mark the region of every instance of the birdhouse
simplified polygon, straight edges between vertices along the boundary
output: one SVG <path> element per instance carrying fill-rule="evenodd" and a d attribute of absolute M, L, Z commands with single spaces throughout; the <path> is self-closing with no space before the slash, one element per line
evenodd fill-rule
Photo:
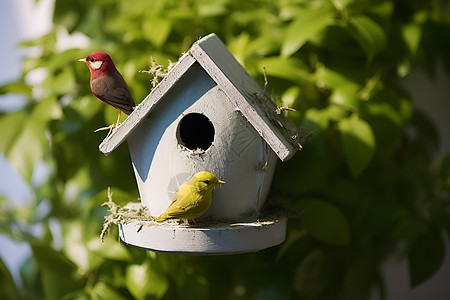
<path fill-rule="evenodd" d="M 197 172 L 208 171 L 227 183 L 215 188 L 211 205 L 206 213 L 196 220 L 205 226 L 188 226 L 175 221 L 163 223 L 149 222 L 142 227 L 132 223 L 120 224 L 120 236 L 123 241 L 149 250 L 190 254 L 225 254 L 257 251 L 283 242 L 285 238 L 286 218 L 278 216 L 261 216 L 260 214 L 269 190 L 277 160 L 285 161 L 291 158 L 299 148 L 293 125 L 286 120 L 266 94 L 235 59 L 215 34 L 211 34 L 197 41 L 123 123 L 98 146 L 101 152 L 107 155 L 127 139 L 142 205 L 146 207 L 151 215 L 157 217 L 166 210 L 178 188 Z"/>

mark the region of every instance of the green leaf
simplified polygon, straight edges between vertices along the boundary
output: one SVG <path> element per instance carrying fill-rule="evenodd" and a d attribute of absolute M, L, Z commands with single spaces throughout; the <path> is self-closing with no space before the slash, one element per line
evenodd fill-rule
<path fill-rule="evenodd" d="M 411 23 L 404 25 L 402 29 L 402 35 L 406 43 L 411 54 L 415 55 L 419 46 L 422 36 L 422 30 L 420 25 L 416 23 Z"/>
<path fill-rule="evenodd" d="M 329 127 L 329 117 L 327 113 L 323 110 L 320 110 L 315 108 L 311 108 L 306 111 L 302 125 L 305 129 L 310 130 L 315 130 L 319 129 L 324 130 Z"/>
<path fill-rule="evenodd" d="M 356 185 L 352 178 L 344 177 L 337 178 L 328 181 L 327 185 L 324 188 L 324 193 L 331 202 L 336 203 L 345 206 L 352 206 L 357 207 L 361 205 L 360 186 Z"/>
<path fill-rule="evenodd" d="M 75 86 L 76 86 L 74 70 L 71 68 L 65 68 L 53 77 L 51 76 L 47 76 L 45 81 L 44 81 L 43 85 L 46 89 L 50 90 L 58 95 L 63 95 L 71 93 L 75 90 Z"/>
<path fill-rule="evenodd" d="M 386 41 L 387 39 L 386 34 L 383 28 L 371 18 L 365 15 L 356 15 L 350 17 L 347 28 L 349 32 L 353 37 L 357 41 L 361 47 L 366 53 L 370 60 L 385 47 Z"/>
<path fill-rule="evenodd" d="M 31 114 L 26 114 L 23 112 L 19 112 L 4 116 L 0 120 L 0 125 L 4 133 L 4 137 L 0 144 L 0 149 L 9 161 L 26 181 L 30 182 L 31 177 L 35 164 L 43 159 L 44 153 L 48 145 L 48 141 L 45 132 L 47 123 L 50 119 L 59 118 L 61 114 L 60 106 L 54 98 L 50 98 L 38 102 L 33 108 Z"/>
<path fill-rule="evenodd" d="M 356 84 L 352 83 L 347 83 L 349 84 L 344 84 L 342 85 L 338 88 L 333 89 L 333 91 L 329 98 L 330 102 L 344 107 L 348 109 L 354 110 L 357 108 L 358 102 L 358 97 L 357 97 L 360 86 Z"/>
<path fill-rule="evenodd" d="M 374 293 L 374 283 L 376 279 L 377 270 L 374 266 L 373 258 L 368 255 L 363 255 L 367 253 L 357 253 L 363 257 L 358 257 L 354 258 L 352 262 L 348 266 L 348 268 L 343 275 L 343 279 L 341 294 L 341 298 L 339 299 L 351 300 L 370 299 L 370 295 Z"/>
<path fill-rule="evenodd" d="M 20 174 L 29 182 L 36 163 L 44 159 L 44 155 L 49 145 L 49 141 L 46 135 L 47 124 L 51 120 L 58 119 L 62 116 L 61 108 L 56 98 L 51 97 L 40 101 L 34 108 L 31 114 L 27 119 L 19 136 L 12 146 L 7 157 L 14 166 L 18 169 Z"/>
<path fill-rule="evenodd" d="M 372 159 L 375 149 L 375 137 L 372 128 L 365 120 L 361 119 L 355 114 L 346 119 L 341 120 L 339 123 L 339 130 L 344 150 L 346 160 L 353 176 L 358 177 L 366 168 Z"/>
<path fill-rule="evenodd" d="M 306 65 L 304 65 L 302 61 L 296 58 L 292 57 L 277 57 L 268 57 L 261 60 L 260 64 L 265 66 L 268 76 L 273 76 L 297 82 L 300 80 L 307 81 L 312 81 L 312 75 L 306 71 L 307 69 Z"/>
<path fill-rule="evenodd" d="M 303 297 L 300 298 L 311 299 L 317 299 L 320 293 L 323 288 L 323 273 L 325 262 L 326 256 L 322 250 L 314 250 L 309 253 L 302 261 L 298 267 L 295 273 L 293 281 L 293 286 L 296 291 Z"/>
<path fill-rule="evenodd" d="M 23 130 L 23 126 L 26 122 L 28 115 L 23 111 L 16 112 L 3 115 L 0 118 L 0 127 L 2 132 L 2 136 L 0 140 L 0 152 L 6 155 L 8 154 L 12 146 L 22 130 Z"/>
<path fill-rule="evenodd" d="M 339 10 L 343 10 L 344 9 L 351 4 L 352 4 L 356 1 L 354 0 L 332 0 L 333 5 Z"/>
<path fill-rule="evenodd" d="M 5 94 L 10 93 L 17 94 L 21 94 L 25 95 L 29 97 L 31 96 L 32 88 L 25 84 L 25 83 L 18 81 L 20 82 L 14 82 L 5 84 L 1 86 L 0 87 L 0 94 Z"/>
<path fill-rule="evenodd" d="M 35 164 L 43 159 L 45 145 L 47 141 L 44 135 L 44 128 L 37 121 L 34 125 L 29 117 L 24 123 L 22 129 L 15 138 L 13 142 L 10 146 L 9 151 L 5 153 L 5 155 L 9 161 L 24 179 L 28 182 L 30 182 Z"/>
<path fill-rule="evenodd" d="M 199 16 L 204 17 L 215 17 L 226 14 L 227 12 L 226 3 L 227 5 L 226 1 L 199 1 L 198 10 L 198 12 Z"/>
<path fill-rule="evenodd" d="M 450 235 L 450 213 L 448 208 L 449 208 L 447 203 L 436 203 L 430 207 L 430 220 L 431 218 L 433 224 L 438 228 L 443 228 L 446 232 L 449 237 Z"/>
<path fill-rule="evenodd" d="M 346 74 L 338 70 L 334 70 L 330 68 L 322 67 L 318 67 L 315 74 L 318 83 L 322 86 L 330 88 L 332 92 L 330 96 L 330 102 L 335 104 L 340 105 L 349 109 L 355 110 L 357 106 L 358 102 L 358 91 L 363 87 L 357 83 L 351 78 Z"/>
<path fill-rule="evenodd" d="M 82 123 L 94 117 L 98 113 L 100 109 L 103 109 L 105 104 L 90 94 L 91 95 L 80 97 L 82 98 L 76 98 L 71 101 L 70 102 L 67 107 L 64 108 L 64 112 L 65 114 L 63 122 L 69 123 L 71 124 L 64 125 L 68 132 L 72 132 L 74 129 L 79 127 L 83 125 Z M 117 110 L 113 110 L 116 111 L 115 120 L 117 120 Z"/>
<path fill-rule="evenodd" d="M 149 263 L 147 263 L 140 265 L 129 265 L 126 270 L 125 283 L 128 289 L 136 299 L 145 299 L 147 295 L 151 295 L 157 298 L 161 298 L 165 293 L 168 289 L 169 285 L 167 280 L 162 273 L 158 273 L 156 270 L 152 269 Z"/>
<path fill-rule="evenodd" d="M 299 87 L 294 85 L 285 90 L 281 96 L 281 105 L 284 106 L 290 107 L 294 105 L 300 94 L 300 89 Z"/>
<path fill-rule="evenodd" d="M 127 298 L 123 296 L 116 290 L 106 284 L 107 283 L 101 282 L 97 282 L 90 293 L 90 295 L 91 299 L 96 300 L 123 300 L 127 299 Z"/>
<path fill-rule="evenodd" d="M 45 299 L 54 300 L 62 299 L 64 295 L 81 288 L 82 282 L 77 274 L 77 267 L 66 257 L 60 252 L 56 251 L 50 247 L 38 245 L 32 245 L 32 251 L 39 265 L 41 273 L 43 290 L 45 295 Z"/>
<path fill-rule="evenodd" d="M 31 208 L 10 210 L 5 202 L 0 203 L 0 223 L 10 234 L 25 239 L 62 245 L 62 252 L 43 247 L 38 263 L 34 256 L 21 270 L 23 286 L 19 292 L 23 299 L 157 299 L 223 298 L 236 299 L 269 298 L 331 299 L 365 299 L 365 291 L 381 285 L 377 272 L 384 256 L 393 254 L 391 244 L 403 241 L 411 243 L 430 226 L 450 229 L 446 194 L 450 188 L 449 159 L 442 164 L 439 177 L 432 170 L 431 160 L 436 144 L 436 126 L 421 116 L 413 115 L 410 101 L 397 102 L 406 95 L 387 91 L 403 89 L 398 80 L 400 65 L 407 71 L 422 67 L 432 72 L 437 56 L 448 67 L 450 62 L 444 37 L 449 25 L 444 10 L 430 9 L 429 3 L 401 1 L 401 10 L 395 1 L 312 0 L 252 1 L 223 0 L 181 1 L 55 0 L 54 25 L 44 37 L 22 44 L 33 48 L 35 56 L 25 59 L 18 84 L 8 85 L 3 91 L 42 95 L 41 100 L 29 99 L 17 114 L 0 114 L 1 148 L 14 157 L 14 166 L 23 163 L 21 174 L 33 173 L 35 162 L 44 160 L 50 167 L 49 179 L 42 189 L 33 191 L 30 207 L 36 207 L 35 219 L 30 217 Z M 119 147 L 112 156 L 104 157 L 97 149 L 107 132 L 93 134 L 92 130 L 115 123 L 118 112 L 94 97 L 89 89 L 87 67 L 75 61 L 98 49 L 111 54 L 118 68 L 128 83 L 136 102 L 140 102 L 151 89 L 149 76 L 136 71 L 147 68 L 150 53 L 160 63 L 175 62 L 199 37 L 215 32 L 257 81 L 263 83 L 262 64 L 266 64 L 269 83 L 267 91 L 277 103 L 295 108 L 298 112 L 287 115 L 300 126 L 304 125 L 313 131 L 306 134 L 304 148 L 287 163 L 278 165 L 273 187 L 297 208 L 305 195 L 320 195 L 328 202 L 305 203 L 304 216 L 290 220 L 288 240 L 279 248 L 266 249 L 261 255 L 225 256 L 206 258 L 151 252 L 121 244 L 117 237 L 117 227 L 102 245 L 98 238 L 107 208 L 98 205 L 107 200 L 103 190 L 109 186 L 114 190 L 113 201 L 126 201 L 118 191 L 131 194 L 135 200 L 138 193 L 127 147 Z M 378 147 L 359 178 L 355 179 L 347 160 L 359 160 L 354 149 L 346 152 L 340 127 L 353 113 L 371 126 Z M 46 70 L 45 86 L 24 86 L 23 81 L 38 67 Z M 79 34 L 87 36 L 90 43 L 85 49 L 60 50 L 66 47 L 80 47 Z M 61 98 L 64 116 L 58 116 L 58 102 Z M 62 236 L 53 230 L 53 224 L 61 224 Z M 351 238 L 351 247 L 336 247 Z M 416 216 L 418 212 L 424 219 L 419 227 Z M 351 137 L 360 139 L 351 126 Z M 64 226 L 77 219 L 77 226 Z M 60 44 L 60 36 L 70 43 Z M 282 259 L 274 261 L 278 252 Z M 323 10 L 325 15 L 313 15 Z"/>
<path fill-rule="evenodd" d="M 65 238 L 63 241 L 63 250 L 66 256 L 77 265 L 78 272 L 82 274 L 87 274 L 89 270 L 91 270 L 99 266 L 102 262 L 101 258 L 91 253 L 89 248 L 86 246 L 87 242 L 92 235 L 99 239 L 96 231 L 93 230 L 93 225 L 89 226 L 88 223 L 84 222 L 81 220 L 70 220 L 62 223 L 62 232 Z"/>
<path fill-rule="evenodd" d="M 371 3 L 369 8 L 368 10 L 369 14 L 374 15 L 381 19 L 386 20 L 390 18 L 391 18 L 395 8 L 395 2 L 389 1 L 380 1 L 376 3 Z"/>
<path fill-rule="evenodd" d="M 88 7 L 84 6 L 80 6 L 76 1 L 55 1 L 55 4 L 53 16 L 53 22 L 56 24 L 61 25 L 66 28 L 71 33 L 80 22 L 82 17 L 85 13 Z"/>
<path fill-rule="evenodd" d="M 305 230 L 292 229 L 287 233 L 287 237 L 285 242 L 283 242 L 277 254 L 276 259 L 278 262 L 280 259 L 289 248 L 298 241 L 303 238 L 306 234 Z"/>
<path fill-rule="evenodd" d="M 142 28 L 142 32 L 147 39 L 151 42 L 157 47 L 161 47 L 166 41 L 171 31 L 172 27 L 172 23 L 173 21 L 167 18 L 160 18 L 153 16 L 149 18 L 145 18 L 142 24 L 141 23 Z"/>
<path fill-rule="evenodd" d="M 104 118 L 106 122 L 105 126 L 108 126 L 112 124 L 116 124 L 120 111 L 111 106 L 107 105 L 104 108 Z M 120 123 L 121 123 L 128 117 L 126 114 L 122 113 L 120 115 Z M 104 133 L 105 137 L 108 132 L 107 130 L 105 131 L 101 131 L 97 134 L 102 134 L 102 132 Z"/>
<path fill-rule="evenodd" d="M 317 239 L 330 244 L 341 245 L 347 245 L 350 239 L 349 226 L 348 222 L 345 216 L 337 207 L 322 200 L 310 199 L 300 201 L 300 206 L 303 211 L 302 219 L 304 227 L 310 235 Z"/>
<path fill-rule="evenodd" d="M 430 230 L 430 231 L 420 236 L 411 247 L 408 257 L 410 277 L 410 284 L 412 288 L 416 287 L 424 282 L 434 275 L 440 269 L 445 257 L 445 247 L 443 238 L 441 232 L 438 230 Z"/>
<path fill-rule="evenodd" d="M 414 129 L 417 133 L 415 137 L 420 145 L 420 147 L 430 149 L 434 148 L 437 149 L 440 143 L 440 136 L 437 127 L 433 124 L 435 124 L 433 118 L 428 114 L 423 111 L 419 110 L 415 110 L 412 117 L 412 121 Z M 428 149 L 424 151 L 429 151 Z"/>
<path fill-rule="evenodd" d="M 311 8 L 298 11 L 296 15 L 296 19 L 287 27 L 285 38 L 281 48 L 281 55 L 286 57 L 290 56 L 299 50 L 305 43 L 322 30 L 333 21 L 334 16 L 334 12 L 327 7 L 323 7 L 319 8 Z"/>
<path fill-rule="evenodd" d="M 84 212 L 85 215 L 88 216 L 93 213 L 97 213 L 99 211 L 106 212 L 107 208 L 101 206 L 103 203 L 108 201 L 107 194 L 108 196 L 108 189 L 104 189 L 96 194 L 94 197 L 91 197 L 85 207 Z M 118 188 L 112 187 L 110 190 L 112 194 L 112 198 L 115 203 L 121 206 L 125 206 L 128 202 L 135 202 L 138 200 L 133 195 L 125 191 Z"/>
<path fill-rule="evenodd" d="M 208 279 L 203 276 L 192 275 L 187 277 L 183 285 L 179 290 L 179 299 L 199 299 L 197 300 L 206 299 L 210 299 L 209 294 L 209 283 Z"/>
<path fill-rule="evenodd" d="M 323 114 L 327 116 L 328 119 L 334 122 L 338 122 L 341 120 L 346 118 L 348 114 L 348 110 L 345 106 L 340 104 L 330 103 L 331 104 L 321 110 Z"/>
<path fill-rule="evenodd" d="M 443 186 L 444 187 L 448 189 L 450 188 L 450 154 L 448 154 L 444 157 L 443 157 L 439 164 L 439 175 L 441 182 Z"/>
<path fill-rule="evenodd" d="M 133 258 L 130 253 L 124 245 L 118 241 L 117 237 L 105 236 L 103 243 L 99 237 L 96 237 L 90 240 L 87 246 L 88 250 L 89 250 L 105 258 L 113 260 L 124 261 L 129 261 Z"/>
<path fill-rule="evenodd" d="M 0 299 L 9 299 L 11 300 L 20 299 L 20 295 L 17 289 L 10 273 L 7 267 L 4 263 L 2 259 L 0 257 Z"/>

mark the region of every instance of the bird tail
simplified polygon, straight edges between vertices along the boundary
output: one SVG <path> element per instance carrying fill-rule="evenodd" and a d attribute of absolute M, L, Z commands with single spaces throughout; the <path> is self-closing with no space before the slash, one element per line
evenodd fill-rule
<path fill-rule="evenodd" d="M 154 220 L 157 221 L 155 222 L 161 223 L 167 220 L 168 220 L 168 219 L 165 213 L 162 214 Z"/>

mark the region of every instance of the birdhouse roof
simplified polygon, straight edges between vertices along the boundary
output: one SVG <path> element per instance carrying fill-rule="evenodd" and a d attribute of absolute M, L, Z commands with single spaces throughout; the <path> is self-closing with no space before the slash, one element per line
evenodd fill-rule
<path fill-rule="evenodd" d="M 283 162 L 290 159 L 297 150 L 301 148 L 297 140 L 296 129 L 282 114 L 276 112 L 276 106 L 254 80 L 237 61 L 218 37 L 214 34 L 210 34 L 195 43 L 187 53 L 183 55 L 177 63 L 164 78 L 136 108 L 128 118 L 110 135 L 100 144 L 99 149 L 103 154 L 108 155 L 128 137 L 144 118 L 148 117 L 159 103 L 164 100 L 164 96 L 185 73 L 192 67 L 194 63 L 198 63 L 225 93 L 235 106 Z"/>

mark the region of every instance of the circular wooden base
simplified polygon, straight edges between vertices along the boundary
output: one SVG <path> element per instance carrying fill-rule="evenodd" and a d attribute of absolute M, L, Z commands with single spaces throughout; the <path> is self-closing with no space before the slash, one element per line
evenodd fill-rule
<path fill-rule="evenodd" d="M 163 223 L 150 222 L 141 223 L 133 222 L 119 225 L 120 238 L 126 243 L 132 245 L 151 251 L 195 255 L 217 255 L 238 254 L 258 251 L 282 243 L 285 239 L 287 219 L 283 217 L 281 218 L 265 220 L 260 222 L 225 224 L 224 223 L 197 227 L 185 225 L 181 225 L 174 221 Z"/>

